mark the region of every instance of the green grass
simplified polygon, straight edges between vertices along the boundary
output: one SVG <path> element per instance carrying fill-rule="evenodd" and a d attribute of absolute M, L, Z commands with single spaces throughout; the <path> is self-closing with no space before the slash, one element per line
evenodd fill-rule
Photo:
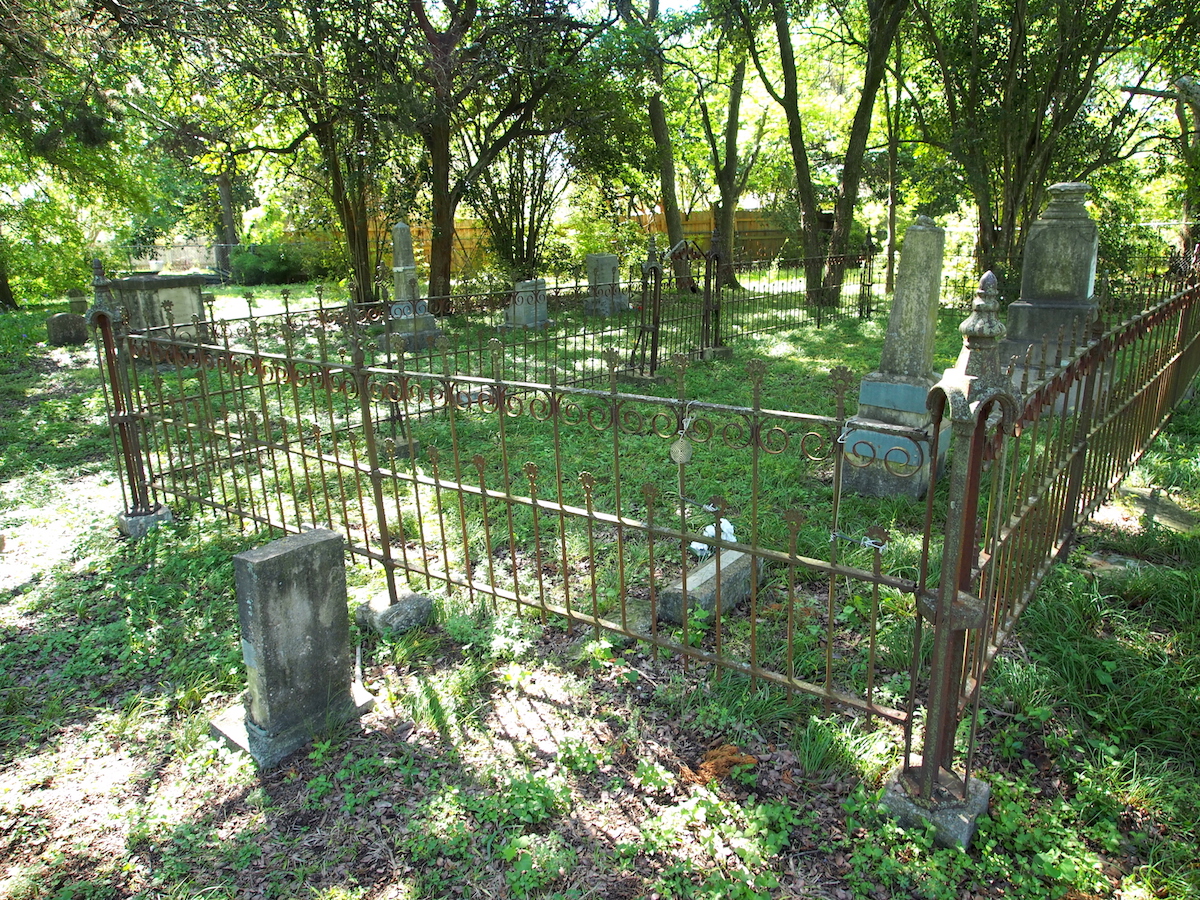
<path fill-rule="evenodd" d="M 235 691 L 243 680 L 232 590 L 231 555 L 262 539 L 230 531 L 213 522 L 186 521 L 157 529 L 139 543 L 112 545 L 111 533 L 103 531 L 77 547 L 75 559 L 21 597 L 22 609 L 38 618 L 38 629 L 8 629 L 0 648 L 0 760 L 8 761 L 56 737 L 66 725 L 85 717 L 115 730 L 136 729 L 149 712 L 182 722 L 200 709 L 212 695 Z"/>
<path fill-rule="evenodd" d="M 91 346 L 59 351 L 52 360 L 44 350 L 46 317 L 66 310 L 66 304 L 24 306 L 17 311 L 0 314 L 0 484 L 20 478 L 25 500 L 44 497 L 54 492 L 54 483 L 110 467 L 111 447 L 95 352 Z M 8 501 L 0 496 L 0 513 Z"/>

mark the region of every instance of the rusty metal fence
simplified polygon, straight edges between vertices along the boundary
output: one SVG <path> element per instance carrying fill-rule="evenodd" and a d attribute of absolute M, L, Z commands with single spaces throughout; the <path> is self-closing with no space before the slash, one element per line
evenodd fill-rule
<path fill-rule="evenodd" d="M 1024 364 L 1001 369 L 999 347 L 1005 332 L 996 315 L 998 290 L 989 272 L 977 292 L 972 315 L 961 325 L 965 352 L 957 370 L 949 372 L 929 395 L 936 419 L 949 419 L 952 443 L 949 500 L 938 590 L 918 599 L 924 605 L 917 629 L 929 622 L 934 631 L 924 741 L 921 754 L 911 756 L 905 778 L 912 792 L 930 801 L 965 797 L 973 761 L 981 685 L 989 668 L 1051 567 L 1071 544 L 1077 532 L 1135 465 L 1200 372 L 1200 288 L 1195 277 L 1171 282 L 1179 291 L 1169 298 L 1104 332 L 1080 322 L 1027 354 Z M 955 734 L 965 716 L 971 724 L 960 769 L 955 764 Z"/>
<path fill-rule="evenodd" d="M 999 366 L 995 287 L 986 280 L 964 325 L 966 362 L 930 392 L 931 429 L 882 428 L 889 447 L 907 440 L 937 458 L 942 420 L 949 420 L 950 471 L 907 516 L 882 522 L 879 503 L 843 494 L 845 468 L 873 456 L 861 439 L 845 454 L 848 392 L 857 379 L 842 368 L 829 374 L 833 410 L 825 416 L 761 407 L 767 363 L 752 359 L 745 368 L 753 399 L 747 407 L 708 402 L 684 352 L 671 361 L 672 383 L 639 394 L 623 390 L 626 350 L 604 351 L 600 382 L 563 384 L 553 366 L 544 382 L 515 377 L 505 342 L 490 340 L 485 364 L 459 365 L 447 345 L 421 359 L 378 352 L 382 313 L 351 306 L 127 333 L 100 277 L 93 320 L 108 377 L 111 418 L 131 515 L 146 514 L 169 499 L 291 532 L 319 526 L 343 533 L 349 554 L 380 568 L 392 598 L 409 588 L 442 591 L 471 603 L 502 604 L 601 633 L 625 634 L 661 651 L 735 671 L 904 728 L 907 782 L 913 793 L 931 801 L 964 797 L 973 761 L 980 683 L 1037 586 L 1074 533 L 1138 458 L 1200 368 L 1200 293 L 1194 285 L 1105 335 L 1041 354 L 1061 364 L 1031 373 L 1017 386 Z M 957 747 L 955 737 L 966 716 L 971 737 Z"/>

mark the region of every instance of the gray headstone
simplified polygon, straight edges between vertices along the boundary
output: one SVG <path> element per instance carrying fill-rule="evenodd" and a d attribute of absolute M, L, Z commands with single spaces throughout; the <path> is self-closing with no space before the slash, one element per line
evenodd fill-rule
<path fill-rule="evenodd" d="M 1056 348 L 1060 331 L 1067 335 L 1078 334 L 1096 319 L 1097 307 L 1094 292 L 1098 247 L 1098 227 L 1084 206 L 1090 186 L 1083 183 L 1062 183 L 1050 187 L 1051 200 L 1042 214 L 1030 227 L 1025 243 L 1020 298 L 1007 308 L 1007 338 L 1004 349 L 1005 361 L 1012 358 L 1020 365 L 1029 349 L 1033 348 L 1033 362 L 1038 365 L 1043 341 Z M 1047 360 L 1053 366 L 1059 360 Z"/>
<path fill-rule="evenodd" d="M 505 323 L 506 327 L 540 328 L 547 326 L 547 299 L 545 279 L 540 278 L 516 282 L 513 300 L 506 310 Z"/>
<path fill-rule="evenodd" d="M 175 276 L 145 275 L 112 280 L 108 284 L 114 302 L 124 307 L 128 316 L 127 326 L 132 332 L 170 325 L 192 325 L 194 321 L 205 322 L 205 311 L 201 301 L 202 288 L 206 283 L 203 275 Z"/>
<path fill-rule="evenodd" d="M 88 306 L 88 299 L 86 294 L 82 289 L 76 288 L 72 288 L 67 291 L 67 297 L 69 305 L 69 312 L 81 315 L 86 313 Z"/>
<path fill-rule="evenodd" d="M 920 216 L 906 231 L 899 263 L 887 334 L 882 352 L 879 373 L 886 376 L 895 376 L 917 383 L 933 383 L 933 359 L 945 240 L 945 232 L 926 216 Z"/>
<path fill-rule="evenodd" d="M 319 529 L 284 538 L 234 557 L 237 597 L 248 688 L 243 705 L 246 747 L 260 765 L 270 768 L 326 730 L 356 717 L 359 713 L 352 690 L 352 668 L 342 536 L 332 531 Z M 237 739 L 214 722 L 230 739 Z"/>
<path fill-rule="evenodd" d="M 591 315 L 609 316 L 619 311 L 630 309 L 629 296 L 619 289 L 619 258 L 614 254 L 587 254 L 586 265 L 588 277 L 588 294 L 585 303 L 585 313 Z"/>
<path fill-rule="evenodd" d="M 416 275 L 416 268 L 410 227 L 405 223 L 398 223 L 392 228 L 393 251 L 394 300 L 398 303 L 417 301 L 419 292 Z"/>
<path fill-rule="evenodd" d="M 410 227 L 404 223 L 398 223 L 392 228 L 394 294 L 389 313 L 388 333 L 381 341 L 382 349 L 402 350 L 407 353 L 431 348 L 443 333 L 437 324 L 436 318 L 429 313 L 427 301 L 420 297 Z"/>
<path fill-rule="evenodd" d="M 88 340 L 86 319 L 82 314 L 71 313 L 59 313 L 51 316 L 46 320 L 47 342 L 52 346 L 84 346 Z"/>

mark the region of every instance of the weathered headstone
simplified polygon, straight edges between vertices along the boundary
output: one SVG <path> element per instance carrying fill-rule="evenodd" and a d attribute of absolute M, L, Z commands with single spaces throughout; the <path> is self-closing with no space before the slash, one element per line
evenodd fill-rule
<path fill-rule="evenodd" d="M 394 294 L 389 313 L 389 335 L 393 350 L 399 347 L 408 352 L 430 348 L 442 334 L 435 317 L 429 313 L 426 300 L 420 297 L 410 227 L 405 223 L 399 223 L 393 227 L 393 270 Z"/>
<path fill-rule="evenodd" d="M 170 276 L 142 275 L 108 281 L 108 288 L 117 304 L 124 307 L 128 317 L 126 323 L 129 330 L 140 331 L 168 325 L 191 325 L 196 321 L 205 322 L 205 312 L 201 299 L 201 290 L 206 282 L 203 275 Z"/>
<path fill-rule="evenodd" d="M 84 346 L 88 340 L 86 319 L 83 315 L 72 313 L 58 313 L 47 318 L 46 322 L 47 336 L 48 345 L 59 347 L 68 346 Z"/>
<path fill-rule="evenodd" d="M 1095 320 L 1098 306 L 1094 294 L 1098 246 L 1098 227 L 1084 206 L 1090 186 L 1083 183 L 1062 183 L 1050 187 L 1051 200 L 1039 218 L 1030 226 L 1024 247 L 1020 297 L 1007 308 L 1007 336 L 1002 352 L 1002 365 L 1012 359 L 1019 368 L 1029 353 L 1032 366 L 1041 367 L 1041 347 L 1045 341 L 1048 352 L 1057 353 L 1060 331 L 1068 344 L 1072 336 L 1080 336 Z M 1019 386 L 1023 372 L 1017 372 L 1013 382 Z M 1056 366 L 1061 360 L 1046 359 L 1047 366 Z"/>
<path fill-rule="evenodd" d="M 243 704 L 213 721 L 213 731 L 251 754 L 261 767 L 271 767 L 324 731 L 355 718 L 370 705 L 370 698 L 352 683 L 352 665 L 342 536 L 324 528 L 289 536 L 234 557 L 237 598 L 248 687 Z"/>
<path fill-rule="evenodd" d="M 67 297 L 69 305 L 69 312 L 83 316 L 86 312 L 88 307 L 88 299 L 86 294 L 82 289 L 76 288 L 72 288 L 67 291 Z"/>
<path fill-rule="evenodd" d="M 547 296 L 545 279 L 540 278 L 516 282 L 513 300 L 505 311 L 505 328 L 545 328 L 549 323 L 547 316 Z"/>
<path fill-rule="evenodd" d="M 945 234 L 931 219 L 921 215 L 905 234 L 891 310 L 879 370 L 865 376 L 860 386 L 858 414 L 848 420 L 844 446 L 848 461 L 843 477 L 847 489 L 871 496 L 901 495 L 920 498 L 928 488 L 932 463 L 930 442 L 901 429 L 926 430 L 932 422 L 925 398 L 937 379 L 932 369 Z M 939 442 L 939 455 L 943 457 L 948 441 Z"/>
<path fill-rule="evenodd" d="M 705 562 L 688 572 L 686 583 L 686 605 L 685 600 L 684 580 L 680 579 L 664 589 L 658 594 L 657 615 L 659 620 L 681 625 L 687 617 L 701 611 L 710 616 L 715 614 L 719 590 L 722 615 L 728 614 L 752 595 L 752 569 L 756 570 L 759 583 L 763 580 L 765 573 L 762 561 L 753 564 L 749 554 L 726 549 L 720 550 Z"/>
<path fill-rule="evenodd" d="M 617 312 L 630 309 L 629 295 L 619 290 L 619 258 L 614 254 L 587 254 L 586 261 L 588 280 L 588 293 L 585 302 L 585 313 L 589 315 L 610 316 Z"/>

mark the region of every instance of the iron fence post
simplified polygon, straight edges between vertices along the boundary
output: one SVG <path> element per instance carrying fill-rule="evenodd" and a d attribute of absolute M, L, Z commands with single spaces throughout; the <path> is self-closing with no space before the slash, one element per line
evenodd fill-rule
<path fill-rule="evenodd" d="M 723 268 L 725 263 L 720 250 L 721 238 L 720 231 L 714 229 L 711 235 L 706 271 L 706 315 L 709 321 L 708 328 L 709 346 L 716 348 L 724 345 L 721 333 L 721 293 L 724 276 Z"/>
<path fill-rule="evenodd" d="M 1081 385 L 1076 390 L 1076 408 L 1077 414 L 1072 439 L 1070 471 L 1068 476 L 1059 536 L 1065 546 L 1080 523 L 1080 513 L 1084 505 L 1082 501 L 1085 484 L 1085 478 L 1096 395 L 1097 374 L 1102 368 L 1105 358 L 1105 346 L 1101 340 L 1090 343 L 1077 359 L 1078 364 L 1086 367 Z M 1069 394 L 1064 397 L 1064 403 L 1069 402 Z"/>
<path fill-rule="evenodd" d="M 391 543 L 383 485 L 383 476 L 375 431 L 371 392 L 370 375 L 365 364 L 365 354 L 362 346 L 354 346 L 352 359 L 354 379 L 359 401 L 363 432 L 368 460 L 369 474 L 380 542 L 380 555 L 384 571 L 390 602 L 393 606 L 398 600 Z"/>
<path fill-rule="evenodd" d="M 100 341 L 100 363 L 108 384 L 109 422 L 119 444 L 122 461 L 121 470 L 126 517 L 131 518 L 153 515 L 161 506 L 152 500 L 141 432 L 141 420 L 133 411 L 132 396 L 126 370 L 127 360 L 120 350 L 124 312 L 114 301 L 100 259 L 92 261 L 95 302 L 88 314 L 89 322 L 98 330 Z"/>
<path fill-rule="evenodd" d="M 1009 427 L 1015 421 L 1016 403 L 1008 377 L 1000 372 L 999 345 L 1006 330 L 995 314 L 998 306 L 998 281 L 990 271 L 980 280 L 971 315 L 962 323 L 963 349 L 957 363 L 931 391 L 930 408 L 939 402 L 935 395 L 941 393 L 951 421 L 951 474 L 939 586 L 931 608 L 929 598 L 921 598 L 921 614 L 933 623 L 934 637 L 923 748 L 919 761 L 907 760 L 905 774 L 908 789 L 926 803 L 964 800 L 968 790 L 969 771 L 960 779 L 953 771 L 953 753 L 965 673 L 968 630 L 983 627 L 984 605 L 971 593 L 979 560 L 978 514 L 988 439 L 993 429 Z"/>

